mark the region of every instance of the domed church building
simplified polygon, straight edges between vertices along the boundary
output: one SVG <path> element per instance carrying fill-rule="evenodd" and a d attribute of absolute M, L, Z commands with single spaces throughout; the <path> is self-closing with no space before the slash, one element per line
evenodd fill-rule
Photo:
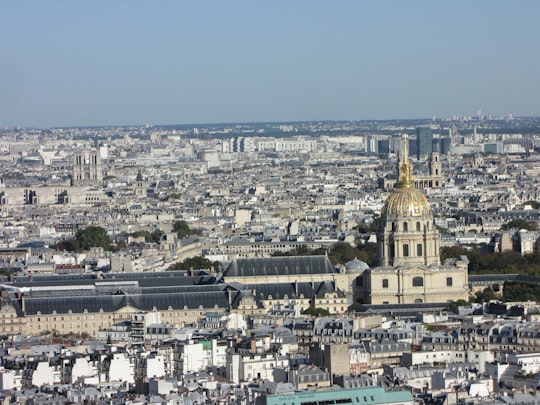
<path fill-rule="evenodd" d="M 441 265 L 439 250 L 439 233 L 435 226 L 431 207 L 425 195 L 418 189 L 414 187 L 414 180 L 412 172 L 412 165 L 408 158 L 408 144 L 405 138 L 403 152 L 398 162 L 399 176 L 395 189 L 385 202 L 381 214 L 381 223 L 377 236 L 378 267 L 367 269 L 361 273 L 353 284 L 355 302 L 361 304 L 404 304 L 441 303 L 468 298 L 468 262 L 466 257 L 448 260 Z"/>

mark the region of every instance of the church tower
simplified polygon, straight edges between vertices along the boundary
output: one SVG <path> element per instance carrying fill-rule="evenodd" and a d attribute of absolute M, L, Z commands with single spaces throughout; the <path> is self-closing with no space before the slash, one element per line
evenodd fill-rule
<path fill-rule="evenodd" d="M 429 163 L 430 175 L 431 179 L 430 186 L 433 188 L 442 188 L 442 165 L 440 159 L 440 152 L 432 152 L 430 156 Z"/>
<path fill-rule="evenodd" d="M 423 193 L 414 187 L 414 180 L 412 172 L 412 165 L 408 158 L 408 143 L 405 137 L 403 152 L 398 162 L 399 176 L 395 190 L 386 201 L 382 209 L 381 218 L 381 225 L 377 235 L 378 259 L 380 265 L 425 265 L 440 264 L 439 249 L 439 234 L 434 224 L 431 206 Z"/>
<path fill-rule="evenodd" d="M 135 196 L 138 197 L 146 197 L 146 183 L 143 178 L 141 170 L 139 169 L 137 174 L 135 188 Z"/>

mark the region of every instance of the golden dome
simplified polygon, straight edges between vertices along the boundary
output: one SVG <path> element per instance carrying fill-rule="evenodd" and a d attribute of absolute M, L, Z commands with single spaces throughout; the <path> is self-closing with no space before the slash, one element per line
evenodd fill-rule
<path fill-rule="evenodd" d="M 387 218 L 410 217 L 423 217 L 432 215 L 431 207 L 425 195 L 419 190 L 414 187 L 414 181 L 412 171 L 412 165 L 408 159 L 408 144 L 406 136 L 404 142 L 404 147 L 402 161 L 399 165 L 399 176 L 395 191 L 389 196 L 384 205 L 382 211 L 382 216 Z"/>
<path fill-rule="evenodd" d="M 382 209 L 382 216 L 388 218 L 411 217 L 424 217 L 432 215 L 431 207 L 425 195 L 419 190 L 413 187 L 398 187 L 387 199 Z"/>

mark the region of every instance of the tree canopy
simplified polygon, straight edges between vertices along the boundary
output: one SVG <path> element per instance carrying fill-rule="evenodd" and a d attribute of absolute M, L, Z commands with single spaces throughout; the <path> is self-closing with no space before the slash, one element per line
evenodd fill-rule
<path fill-rule="evenodd" d="M 530 205 L 532 208 L 537 210 L 540 209 L 540 203 L 538 201 L 532 200 L 531 200 L 524 202 L 523 205 Z"/>
<path fill-rule="evenodd" d="M 374 233 L 378 231 L 381 223 L 381 218 L 377 217 L 369 224 L 362 224 L 358 225 L 357 230 L 358 228 L 359 233 Z"/>
<path fill-rule="evenodd" d="M 470 274 L 522 274 L 536 276 L 540 276 L 540 252 L 537 251 L 527 255 L 521 255 L 520 253 L 511 251 L 502 253 L 496 253 L 487 251 L 483 249 L 467 249 L 457 246 L 445 247 L 441 249 L 441 258 L 443 261 L 447 258 L 465 255 L 469 261 L 468 269 Z"/>
<path fill-rule="evenodd" d="M 312 306 L 311 306 L 300 312 L 305 315 L 310 315 L 315 317 L 324 316 L 328 316 L 331 314 L 330 313 L 327 309 L 323 308 L 316 308 Z"/>
<path fill-rule="evenodd" d="M 88 228 L 82 229 L 77 230 L 75 237 L 75 250 L 80 251 L 87 250 L 93 247 L 101 247 L 108 252 L 110 249 L 110 239 L 105 229 L 101 227 L 97 226 L 89 226 Z"/>
<path fill-rule="evenodd" d="M 329 259 L 335 264 L 344 264 L 356 258 L 367 263 L 368 265 L 372 266 L 375 264 L 377 256 L 376 247 L 376 243 L 367 243 L 363 244 L 361 243 L 354 247 L 345 242 L 338 242 L 330 248 L 328 253 Z"/>
<path fill-rule="evenodd" d="M 151 234 L 150 232 L 145 230 L 143 231 L 137 231 L 133 233 L 129 234 L 129 236 L 135 237 L 139 237 L 144 236 L 145 240 L 145 242 L 150 243 L 159 243 L 162 236 L 164 232 L 163 231 L 158 229 L 159 230 L 154 230 Z"/>
<path fill-rule="evenodd" d="M 181 262 L 176 263 L 170 266 L 167 270 L 188 270 L 193 269 L 197 270 L 204 269 L 210 269 L 212 265 L 211 261 L 201 256 L 197 256 L 188 258 Z"/>
<path fill-rule="evenodd" d="M 186 221 L 182 220 L 178 221 L 173 222 L 173 232 L 176 232 L 179 239 L 182 239 L 189 235 L 196 234 L 196 231 L 191 230 L 189 226 Z"/>
<path fill-rule="evenodd" d="M 502 225 L 501 229 L 503 230 L 520 229 L 524 229 L 529 231 L 533 231 L 538 229 L 537 224 L 533 222 L 529 222 L 522 219 L 514 219 Z"/>
<path fill-rule="evenodd" d="M 315 249 L 310 249 L 305 246 L 301 246 L 294 250 L 287 252 L 278 251 L 273 253 L 272 256 L 297 256 L 320 255 L 328 254 L 330 261 L 334 264 L 344 264 L 356 258 L 365 262 L 372 267 L 375 264 L 377 256 L 376 249 L 376 244 L 372 243 L 359 244 L 355 247 L 345 242 L 337 242 L 327 250 L 323 248 Z"/>

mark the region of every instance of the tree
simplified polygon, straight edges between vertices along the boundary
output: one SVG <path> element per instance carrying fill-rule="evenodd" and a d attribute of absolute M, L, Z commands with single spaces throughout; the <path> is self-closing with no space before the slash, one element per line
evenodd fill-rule
<path fill-rule="evenodd" d="M 375 233 L 379 231 L 380 226 L 381 222 L 381 218 L 379 217 L 375 217 L 372 222 L 368 224 L 362 224 L 358 225 L 358 229 L 359 233 L 363 234 L 368 233 Z"/>
<path fill-rule="evenodd" d="M 481 303 L 488 302 L 497 298 L 495 293 L 489 286 L 482 291 L 478 291 L 475 295 L 475 297 L 474 301 L 478 303 Z"/>
<path fill-rule="evenodd" d="M 210 269 L 212 266 L 212 262 L 209 260 L 201 256 L 194 256 L 196 257 L 187 258 L 182 262 L 176 263 L 170 266 L 167 270 L 188 270 L 192 269 L 196 270 L 203 269 Z"/>
<path fill-rule="evenodd" d="M 66 239 L 68 240 L 63 240 L 58 242 L 57 244 L 53 246 L 56 250 L 63 251 L 67 251 L 72 252 L 76 250 L 76 246 L 75 239 Z"/>
<path fill-rule="evenodd" d="M 110 239 L 105 229 L 101 227 L 97 226 L 90 226 L 86 228 L 78 230 L 75 235 L 75 250 L 79 251 L 88 250 L 93 247 L 101 247 L 108 252 L 110 249 Z"/>
<path fill-rule="evenodd" d="M 533 200 L 529 200 L 525 202 L 524 201 L 523 205 L 530 205 L 532 208 L 537 210 L 540 209 L 540 203 L 537 201 Z"/>
<path fill-rule="evenodd" d="M 162 230 L 156 229 L 158 230 L 155 230 L 151 233 L 145 230 L 141 231 L 137 231 L 128 235 L 137 238 L 143 236 L 144 236 L 145 240 L 145 242 L 150 243 L 159 243 L 162 236 L 164 232 Z"/>
<path fill-rule="evenodd" d="M 460 300 L 450 302 L 449 305 L 449 310 L 457 314 L 458 312 L 459 314 L 459 307 L 469 305 L 469 302 L 466 301 L 462 299 L 458 299 Z"/>
<path fill-rule="evenodd" d="M 503 297 L 505 301 L 540 301 L 540 285 L 535 283 L 515 282 L 505 282 L 503 290 Z"/>
<path fill-rule="evenodd" d="M 195 231 L 191 230 L 186 221 L 182 220 L 178 221 L 173 222 L 173 231 L 176 232 L 179 239 L 182 239 L 189 235 L 197 233 Z"/>
<path fill-rule="evenodd" d="M 370 266 L 374 265 L 377 257 L 376 250 L 376 244 L 372 243 L 358 244 L 355 248 L 348 243 L 344 242 L 338 242 L 329 249 L 328 255 L 333 264 L 344 264 L 356 258 L 365 262 Z"/>
<path fill-rule="evenodd" d="M 322 316 L 328 316 L 331 314 L 330 313 L 327 309 L 323 308 L 316 308 L 312 306 L 311 306 L 306 309 L 300 312 L 305 315 L 309 315 L 317 317 Z"/>
<path fill-rule="evenodd" d="M 533 231 L 537 229 L 537 227 L 536 223 L 532 222 L 528 222 L 522 219 L 514 219 L 505 224 L 502 225 L 501 229 L 503 230 L 520 229 L 524 229 L 529 231 Z"/>

